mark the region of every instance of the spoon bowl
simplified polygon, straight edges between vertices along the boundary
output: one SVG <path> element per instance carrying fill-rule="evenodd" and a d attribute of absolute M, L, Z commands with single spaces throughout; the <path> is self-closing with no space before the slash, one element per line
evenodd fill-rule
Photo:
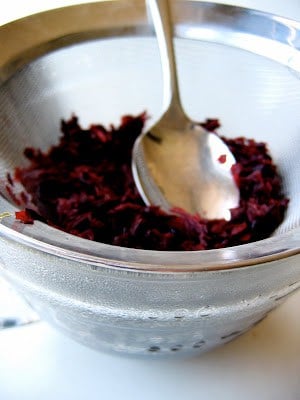
<path fill-rule="evenodd" d="M 164 80 L 164 102 L 166 110 L 160 120 L 148 132 L 144 133 L 137 139 L 133 149 L 132 168 L 136 185 L 145 203 L 157 205 L 167 210 L 177 207 L 193 214 L 197 213 L 202 217 L 208 219 L 223 219 L 230 220 L 231 216 L 230 209 L 237 207 L 239 203 L 239 192 L 230 169 L 235 162 L 234 156 L 225 144 L 215 133 L 206 131 L 199 123 L 191 121 L 186 115 L 181 105 L 172 37 L 172 29 L 169 2 L 165 0 L 147 0 L 158 40 L 162 64 Z"/>

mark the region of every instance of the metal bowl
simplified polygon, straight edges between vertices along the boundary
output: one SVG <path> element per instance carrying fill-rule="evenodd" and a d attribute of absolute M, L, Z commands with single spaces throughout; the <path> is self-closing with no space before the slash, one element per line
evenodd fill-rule
<path fill-rule="evenodd" d="M 222 134 L 233 137 L 242 135 L 266 141 L 283 177 L 285 190 L 290 200 L 285 220 L 271 238 L 250 244 L 217 250 L 189 252 L 162 252 L 130 249 L 93 242 L 72 236 L 39 222 L 31 226 L 18 223 L 13 217 L 4 218 L 0 224 L 1 272 L 28 300 L 43 318 L 76 340 L 96 349 L 143 355 L 197 354 L 232 340 L 256 324 L 300 286 L 300 209 L 299 204 L 300 176 L 300 24 L 277 16 L 237 7 L 193 1 L 174 1 L 175 41 L 183 103 L 188 114 L 197 121 L 211 116 L 220 118 L 223 124 Z M 151 123 L 159 118 L 162 105 L 162 78 L 157 44 L 142 0 L 124 0 L 86 4 L 58 9 L 28 17 L 0 28 L 0 211 L 13 212 L 18 207 L 10 200 L 5 187 L 7 172 L 24 163 L 23 150 L 27 145 L 45 149 L 58 140 L 60 118 L 69 118 L 73 112 L 79 116 L 82 126 L 94 122 L 117 123 L 122 114 L 136 114 L 146 109 L 153 117 Z"/>

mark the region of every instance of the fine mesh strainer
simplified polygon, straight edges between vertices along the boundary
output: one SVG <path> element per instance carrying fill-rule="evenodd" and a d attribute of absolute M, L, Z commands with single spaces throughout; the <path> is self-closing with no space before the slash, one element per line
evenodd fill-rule
<path fill-rule="evenodd" d="M 176 46 L 182 101 L 189 116 L 196 121 L 215 116 L 221 120 L 223 126 L 221 133 L 230 137 L 245 136 L 266 142 L 283 178 L 284 189 L 290 201 L 285 220 L 271 238 L 256 243 L 219 250 L 173 253 L 128 249 L 96 243 L 71 236 L 38 222 L 31 226 L 19 225 L 12 216 L 2 220 L 0 226 L 1 258 L 4 274 L 47 320 L 77 340 L 96 348 L 143 354 L 181 353 L 206 350 L 236 337 L 259 321 L 287 295 L 299 287 L 300 209 L 299 204 L 300 182 L 300 24 L 286 19 L 241 8 L 193 1 L 177 1 L 173 3 L 176 31 Z M 95 122 L 118 124 L 122 114 L 138 114 L 146 109 L 152 117 L 151 124 L 160 117 L 162 104 L 162 77 L 157 43 L 150 27 L 143 1 L 125 0 L 81 5 L 39 14 L 0 28 L 0 193 L 0 212 L 17 210 L 6 190 L 6 174 L 27 162 L 23 156 L 24 147 L 31 146 L 45 150 L 58 141 L 60 120 L 76 112 L 83 127 Z"/>

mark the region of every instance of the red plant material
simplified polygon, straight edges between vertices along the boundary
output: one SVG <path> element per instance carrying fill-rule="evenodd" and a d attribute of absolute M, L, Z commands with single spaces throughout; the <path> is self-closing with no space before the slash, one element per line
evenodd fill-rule
<path fill-rule="evenodd" d="M 230 139 L 223 138 L 233 153 L 237 162 L 231 169 L 240 191 L 241 197 L 239 206 L 232 210 L 232 217 L 231 221 L 219 220 L 206 220 L 197 215 L 191 215 L 180 209 L 175 209 L 169 214 L 154 206 L 145 206 L 135 186 L 131 171 L 131 154 L 133 143 L 141 131 L 147 117 L 145 113 L 137 117 L 123 116 L 119 129 L 112 126 L 108 129 L 100 125 L 91 125 L 89 129 L 82 129 L 78 123 L 78 119 L 74 115 L 68 122 L 62 121 L 61 129 L 63 134 L 58 144 L 43 152 L 37 149 L 27 148 L 24 152 L 29 161 L 29 167 L 15 169 L 14 180 L 21 182 L 31 198 L 28 208 L 34 203 L 35 210 L 28 217 L 41 219 L 49 224 L 72 234 L 88 239 L 120 246 L 146 249 L 165 250 L 202 250 L 236 245 L 267 238 L 282 221 L 288 202 L 282 193 L 281 180 L 264 143 L 259 143 L 244 138 Z M 200 125 L 211 131 L 215 131 L 220 125 L 218 120 L 210 119 Z M 27 214 L 18 214 L 19 220 L 26 221 Z M 26 200 L 26 196 L 22 195 L 22 201 Z"/>
<path fill-rule="evenodd" d="M 20 211 L 16 211 L 15 214 L 15 218 L 25 224 L 33 224 L 34 220 L 31 216 L 29 212 L 26 210 L 22 210 Z"/>
<path fill-rule="evenodd" d="M 218 161 L 222 164 L 226 163 L 226 158 L 227 160 L 226 154 L 222 154 L 218 159 Z"/>

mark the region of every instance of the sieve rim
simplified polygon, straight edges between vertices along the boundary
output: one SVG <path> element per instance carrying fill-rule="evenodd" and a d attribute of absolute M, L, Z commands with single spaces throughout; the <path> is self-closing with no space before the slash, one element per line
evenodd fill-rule
<path fill-rule="evenodd" d="M 166 252 L 125 248 L 86 240 L 63 232 L 37 221 L 31 226 L 16 223 L 12 216 L 0 222 L 0 234 L 2 238 L 42 252 L 86 264 L 93 265 L 95 269 L 110 268 L 143 272 L 168 273 L 186 273 L 236 269 L 284 259 L 300 254 L 300 228 L 295 228 L 287 232 L 259 241 L 222 249 L 178 252 L 172 251 Z M 0 27 L 0 81 L 4 82 L 26 63 L 54 49 L 69 45 L 80 40 L 85 40 L 107 34 L 126 35 L 130 33 L 149 35 L 151 31 L 148 25 L 144 2 L 137 0 L 127 0 L 120 2 L 111 0 L 97 3 L 83 4 L 56 9 L 33 15 Z M 234 6 L 193 1 L 186 1 L 184 12 L 180 0 L 174 3 L 177 27 L 176 34 L 180 37 L 190 37 L 192 31 L 181 24 L 183 19 L 188 17 L 193 19 L 208 20 L 212 23 L 222 17 L 221 23 L 228 28 L 234 16 L 238 16 L 248 22 L 247 28 L 252 34 L 259 35 L 264 39 L 270 37 L 276 26 L 282 35 L 275 39 L 283 46 L 291 46 L 291 31 L 296 44 L 300 39 L 300 23 L 266 13 Z M 114 26 L 108 26 L 106 19 L 107 12 L 114 13 Z M 15 208 L 6 200 L 7 210 L 14 212 Z M 264 23 L 264 29 L 258 32 L 254 31 Z M 20 38 L 20 31 L 25 29 L 27 34 Z M 40 36 L 36 35 L 36 29 L 40 32 Z M 102 25 L 99 30 L 99 17 Z M 131 13 L 128 19 L 126 11 Z M 82 13 L 86 16 L 83 22 Z M 295 51 L 299 52 L 295 43 Z M 59 24 L 63 19 L 64 25 Z"/>

